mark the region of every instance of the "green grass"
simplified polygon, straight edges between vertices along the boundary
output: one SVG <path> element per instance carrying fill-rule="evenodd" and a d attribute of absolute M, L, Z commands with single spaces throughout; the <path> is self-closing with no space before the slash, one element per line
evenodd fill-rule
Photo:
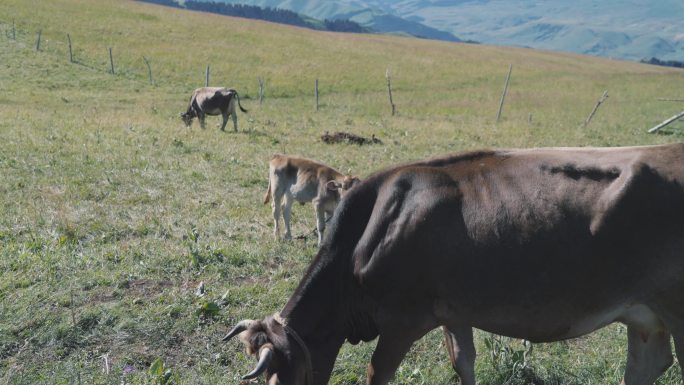
<path fill-rule="evenodd" d="M 0 382 L 12 384 L 68 384 L 153 383 L 155 376 L 147 371 L 158 358 L 185 384 L 234 383 L 255 364 L 236 341 L 222 345 L 220 338 L 236 320 L 267 315 L 283 307 L 316 250 L 314 241 L 273 242 L 270 207 L 262 205 L 270 154 L 278 152 L 304 155 L 363 176 L 391 164 L 445 153 L 484 147 L 631 145 L 682 141 L 684 125 L 677 123 L 653 136 L 644 131 L 682 109 L 680 105 L 655 101 L 659 97 L 682 97 L 684 72 L 632 63 L 528 50 L 454 44 L 383 36 L 332 34 L 123 1 L 61 0 L 49 1 L 11 0 L 0 3 L 0 278 Z M 491 335 L 477 333 L 478 375 L 481 383 L 618 384 L 625 356 L 625 329 L 617 324 L 582 339 L 535 346 L 523 370 L 517 360 L 520 342 L 503 339 L 497 352 L 485 346 Z M 191 89 L 203 85 L 205 65 L 211 64 L 211 83 L 237 87 L 249 114 L 239 114 L 240 133 L 221 133 L 215 126 L 219 118 L 210 118 L 207 130 L 184 128 L 177 114 L 185 109 Z M 418 342 L 397 373 L 395 384 L 450 384 L 455 382 L 438 330 Z M 343 347 L 330 384 L 364 384 L 365 368 L 375 343 Z M 339 130 L 382 138 L 384 146 L 325 145 L 317 138 L 325 131 Z M 294 235 L 310 232 L 315 223 L 311 206 L 294 208 Z M 493 122 L 509 62 L 515 67 L 502 122 Z M 390 117 L 384 73 L 390 67 L 398 116 Z M 579 127 L 606 88 L 611 95 L 587 128 Z M 266 78 L 266 99 L 261 107 L 256 99 L 259 76 Z M 77 63 L 68 63 L 65 33 L 72 35 Z M 313 82 L 320 78 L 321 110 L 314 112 Z M 659 384 L 680 384 L 679 368 L 673 368 Z M 151 60 L 156 85 L 149 85 L 142 55 Z M 108 74 L 107 47 L 113 47 L 116 75 Z M 17 23 L 17 41 L 6 38 L 13 19 Z M 35 52 L 35 33 L 42 31 L 42 51 Z M 203 297 L 195 294 L 201 281 L 207 290 Z"/>

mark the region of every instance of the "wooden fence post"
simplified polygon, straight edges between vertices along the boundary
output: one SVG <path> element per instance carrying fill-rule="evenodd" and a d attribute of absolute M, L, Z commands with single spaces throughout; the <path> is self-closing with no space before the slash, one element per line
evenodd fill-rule
<path fill-rule="evenodd" d="M 148 59 L 144 56 L 143 55 L 143 59 L 148 69 L 149 80 L 151 84 L 154 84 L 151 66 Z"/>
<path fill-rule="evenodd" d="M 507 75 L 503 92 L 501 98 L 499 108 L 497 113 L 496 122 L 499 122 L 501 116 L 504 103 L 508 88 L 511 75 L 512 71 L 512 64 L 509 64 L 509 70 Z"/>
<path fill-rule="evenodd" d="M 110 67 L 111 74 L 115 74 L 113 58 L 112 49 L 111 47 L 107 50 L 109 51 Z"/>
<path fill-rule="evenodd" d="M 606 90 L 597 102 L 590 114 L 585 121 L 582 126 L 585 127 L 588 125 L 600 106 L 608 97 L 608 91 Z"/>
<path fill-rule="evenodd" d="M 394 103 L 393 102 L 392 92 L 391 85 L 391 77 L 389 68 L 387 68 L 386 71 L 386 77 L 388 90 L 389 100 L 391 107 L 392 116 L 394 116 L 396 112 L 396 108 Z"/>
<path fill-rule="evenodd" d="M 69 57 L 70 63 L 73 63 L 73 59 L 72 44 L 71 39 L 69 34 L 67 34 L 68 45 L 69 53 Z"/>
<path fill-rule="evenodd" d="M 264 79 L 260 77 L 258 77 L 259 87 L 259 102 L 261 106 L 263 104 L 264 92 Z"/>
<path fill-rule="evenodd" d="M 208 65 L 206 66 L 205 75 L 205 87 L 208 87 L 209 85 L 210 70 L 210 66 Z"/>
<path fill-rule="evenodd" d="M 684 117 L 684 111 L 683 111 L 678 114 L 670 118 L 658 125 L 648 130 L 648 133 L 653 133 L 662 128 L 679 119 L 683 117 Z"/>
<path fill-rule="evenodd" d="M 36 51 L 40 51 L 40 46 L 41 40 L 42 30 L 39 30 L 37 35 L 36 46 Z"/>
<path fill-rule="evenodd" d="M 315 79 L 315 107 L 317 112 L 319 109 L 319 96 L 318 83 L 318 79 Z"/>

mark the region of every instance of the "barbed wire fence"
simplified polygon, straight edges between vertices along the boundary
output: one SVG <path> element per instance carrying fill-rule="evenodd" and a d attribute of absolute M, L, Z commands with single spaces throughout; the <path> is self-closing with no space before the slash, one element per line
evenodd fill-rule
<path fill-rule="evenodd" d="M 83 49 L 79 49 L 78 37 L 70 32 L 64 32 L 38 27 L 12 19 L 0 19 L 0 36 L 4 35 L 5 39 L 19 48 L 33 51 L 37 54 L 49 55 L 53 57 L 55 61 L 60 61 L 101 73 L 124 78 L 128 80 L 146 84 L 152 86 L 156 86 L 160 83 L 161 77 L 160 71 L 154 67 L 154 60 L 151 56 L 145 55 L 135 58 L 125 57 L 125 47 L 118 47 L 114 45 L 103 45 L 101 49 L 102 57 L 94 57 Z M 200 84 L 199 79 L 203 79 L 198 76 L 196 82 L 184 81 L 189 88 Z"/>
<path fill-rule="evenodd" d="M 0 18 L 0 33 L 4 33 L 6 39 L 19 48 L 39 54 L 52 56 L 54 60 L 117 77 L 154 87 L 164 83 L 160 65 L 156 65 L 152 56 L 144 54 L 137 58 L 126 57 L 127 50 L 120 45 L 103 43 L 101 48 L 94 49 L 92 43 L 88 44 L 88 49 L 79 49 L 78 36 L 70 32 L 65 32 L 21 22 L 14 19 L 6 19 Z M 191 80 L 185 79 L 174 79 L 174 83 L 181 82 L 185 88 L 190 89 L 209 85 L 209 64 L 198 64 L 197 76 Z M 266 81 L 263 76 L 259 76 L 254 95 L 262 106 L 266 97 L 265 87 Z M 316 111 L 319 107 L 318 100 L 321 96 L 317 86 L 311 96 L 316 102 Z M 271 85 L 271 89 L 275 98 L 284 91 L 278 91 Z M 102 53 L 96 57 L 92 55 L 95 50 Z M 246 91 L 244 97 L 252 99 Z"/>

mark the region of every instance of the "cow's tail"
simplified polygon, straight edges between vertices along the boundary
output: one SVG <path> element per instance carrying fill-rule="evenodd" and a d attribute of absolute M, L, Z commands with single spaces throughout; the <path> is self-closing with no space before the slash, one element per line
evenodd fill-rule
<path fill-rule="evenodd" d="M 239 107 L 242 112 L 247 113 L 248 111 L 241 106 L 240 101 L 239 95 L 237 91 L 234 91 L 234 93 L 236 97 L 238 104 Z"/>
<path fill-rule="evenodd" d="M 271 193 L 271 179 L 269 176 L 269 181 L 267 190 L 263 198 L 263 204 L 267 204 L 269 201 Z"/>

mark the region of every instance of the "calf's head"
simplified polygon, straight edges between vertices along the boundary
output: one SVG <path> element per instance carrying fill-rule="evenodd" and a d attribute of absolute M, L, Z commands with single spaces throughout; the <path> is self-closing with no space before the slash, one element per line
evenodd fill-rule
<path fill-rule="evenodd" d="M 350 175 L 346 175 L 341 181 L 335 180 L 331 180 L 327 182 L 326 186 L 327 190 L 331 192 L 335 192 L 339 193 L 339 196 L 342 197 L 352 188 L 361 182 L 358 177 L 353 177 Z"/>
<path fill-rule="evenodd" d="M 240 336 L 248 354 L 255 355 L 258 361 L 254 369 L 242 377 L 243 380 L 251 380 L 265 373 L 267 385 L 312 385 L 312 378 L 311 359 L 306 347 L 298 336 L 279 321 L 277 316 L 271 316 L 261 320 L 244 320 L 240 322 L 222 339 L 227 341 L 236 335 Z"/>

